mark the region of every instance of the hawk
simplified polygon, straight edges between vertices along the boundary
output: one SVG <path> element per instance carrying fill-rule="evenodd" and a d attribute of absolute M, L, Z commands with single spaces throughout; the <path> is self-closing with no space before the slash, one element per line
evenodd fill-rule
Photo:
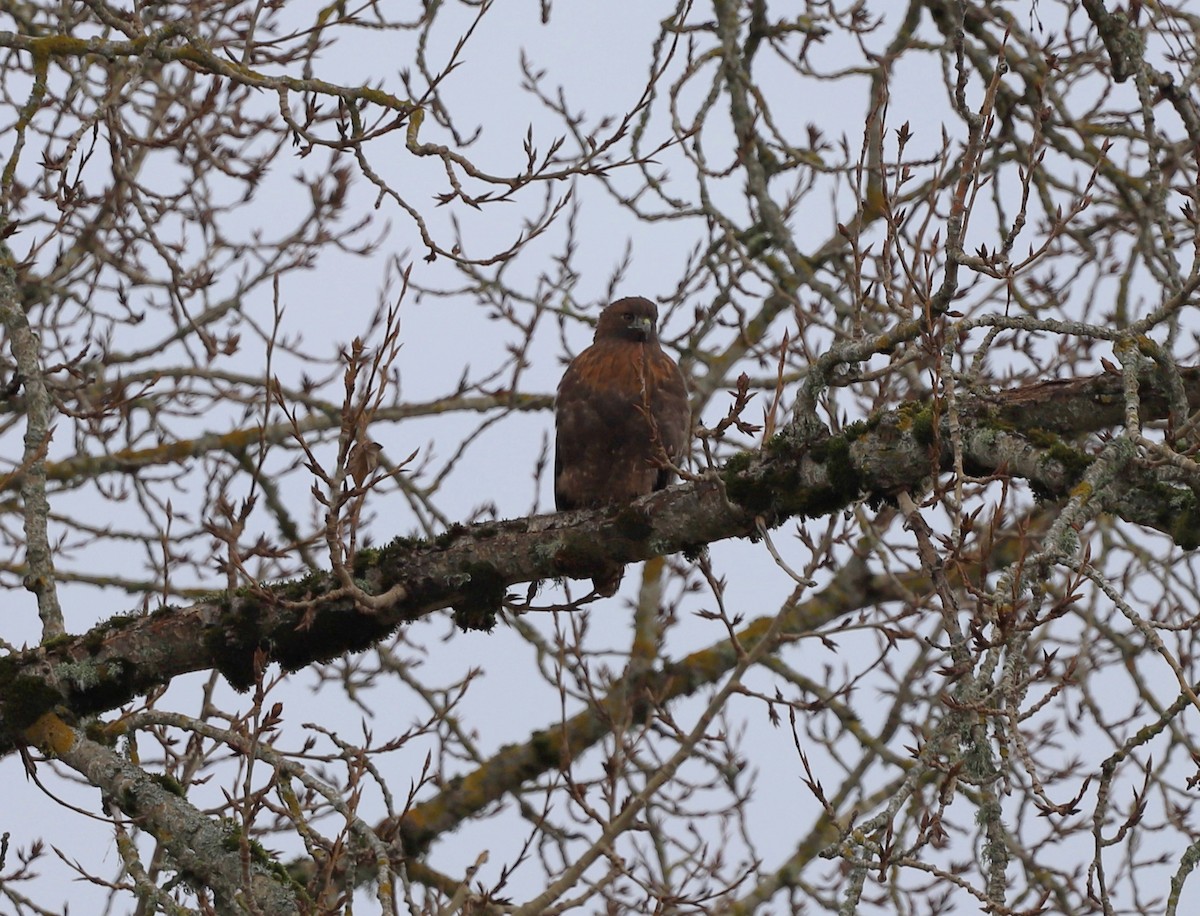
<path fill-rule="evenodd" d="M 656 331 L 657 308 L 646 298 L 630 297 L 614 301 L 600 315 L 593 344 L 570 362 L 558 387 L 556 406 L 555 502 L 558 510 L 593 508 L 630 501 L 668 486 L 674 474 L 668 464 L 678 466 L 687 453 L 691 428 L 687 386 L 677 365 L 661 348 Z M 593 580 L 598 594 L 614 595 L 622 574 L 619 568 Z"/>

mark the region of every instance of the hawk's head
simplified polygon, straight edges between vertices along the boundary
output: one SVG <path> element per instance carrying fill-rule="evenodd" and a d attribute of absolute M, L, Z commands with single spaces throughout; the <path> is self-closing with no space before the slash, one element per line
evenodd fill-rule
<path fill-rule="evenodd" d="M 620 299 L 611 304 L 601 313 L 597 326 L 595 340 L 614 339 L 638 342 L 657 341 L 657 307 L 650 301 L 641 297 L 629 297 Z"/>

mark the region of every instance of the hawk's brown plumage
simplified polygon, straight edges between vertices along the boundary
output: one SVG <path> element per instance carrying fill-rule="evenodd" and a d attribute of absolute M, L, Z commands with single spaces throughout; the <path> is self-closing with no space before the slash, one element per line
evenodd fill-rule
<path fill-rule="evenodd" d="M 686 384 L 677 365 L 660 347 L 656 330 L 657 309 L 648 299 L 634 297 L 617 300 L 601 313 L 593 343 L 570 363 L 559 386 L 556 402 L 555 504 L 559 510 L 595 507 L 632 500 L 669 485 L 673 475 L 663 458 L 678 466 L 687 453 L 691 426 Z M 619 571 L 595 580 L 597 591 L 612 595 L 621 577 Z"/>

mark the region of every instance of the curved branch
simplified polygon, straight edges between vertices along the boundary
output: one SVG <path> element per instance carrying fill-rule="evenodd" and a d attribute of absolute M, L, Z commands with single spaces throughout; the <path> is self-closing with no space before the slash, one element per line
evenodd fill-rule
<path fill-rule="evenodd" d="M 249 911 L 284 915 L 302 912 L 300 888 L 290 882 L 282 868 L 269 860 L 261 861 L 262 849 L 250 849 L 247 856 L 243 847 L 247 841 L 235 831 L 208 818 L 163 783 L 105 745 L 92 741 L 49 711 L 25 732 L 29 740 L 81 775 L 90 784 L 100 789 L 108 800 L 157 839 L 170 854 L 182 875 L 213 892 L 219 913 L 237 913 L 250 903 Z"/>
<path fill-rule="evenodd" d="M 239 690 L 252 685 L 264 657 L 290 671 L 368 647 L 403 625 L 442 608 L 454 608 L 456 622 L 464 629 L 491 629 L 509 585 L 553 578 L 585 578 L 612 562 L 629 563 L 681 551 L 688 553 L 721 539 L 756 537 L 759 524 L 778 525 L 792 516 L 822 516 L 862 500 L 877 504 L 900 492 L 922 490 L 930 478 L 951 465 L 951 453 L 936 449 L 941 422 L 935 406 L 910 403 L 832 437 L 806 442 L 788 427 L 759 451 L 736 455 L 716 477 L 661 491 L 627 506 L 457 526 L 432 541 L 398 538 L 384 548 L 359 552 L 353 571 L 359 591 L 347 592 L 329 573 L 218 596 L 185 608 L 165 607 L 147 616 L 113 618 L 80 637 L 68 638 L 0 660 L 0 714 L 7 737 L 0 739 L 0 752 L 13 749 L 13 734 L 59 703 L 82 715 L 112 709 L 186 672 L 216 668 Z M 1075 382 L 1050 383 L 964 399 L 959 406 L 964 458 L 970 472 L 1025 478 L 1038 496 L 1052 500 L 1068 496 L 1093 461 L 1092 456 L 1057 439 L 1043 427 L 1034 441 L 1015 431 L 1055 411 L 1075 433 L 1089 420 L 1094 431 L 1121 421 L 1121 378 L 1108 374 Z M 1119 498 L 1110 498 L 1105 507 L 1131 521 L 1168 533 L 1185 548 L 1199 543 L 1200 509 L 1192 488 L 1171 484 L 1173 468 L 1146 470 L 1131 465 Z M 1165 415 L 1167 384 L 1150 371 L 1142 382 L 1144 418 Z M 1200 404 L 1200 367 L 1181 372 L 1191 404 Z"/>

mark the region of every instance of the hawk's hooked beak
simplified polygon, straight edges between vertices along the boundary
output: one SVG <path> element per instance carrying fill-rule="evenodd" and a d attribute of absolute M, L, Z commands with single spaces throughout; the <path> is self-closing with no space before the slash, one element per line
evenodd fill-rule
<path fill-rule="evenodd" d="M 630 328 L 639 334 L 642 339 L 648 339 L 651 335 L 653 331 L 653 320 L 648 316 L 638 316 L 631 321 Z"/>

